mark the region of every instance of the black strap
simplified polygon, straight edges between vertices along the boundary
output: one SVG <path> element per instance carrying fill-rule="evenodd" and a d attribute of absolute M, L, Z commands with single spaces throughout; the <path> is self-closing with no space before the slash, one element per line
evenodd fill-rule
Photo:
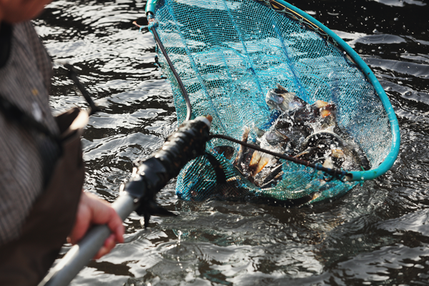
<path fill-rule="evenodd" d="M 64 66 L 68 71 L 68 75 L 70 79 L 72 79 L 75 84 L 89 105 L 90 107 L 89 115 L 91 115 L 99 111 L 99 107 L 95 104 L 91 97 L 91 96 L 85 87 L 80 81 L 78 77 L 78 75 L 74 67 L 70 64 L 66 63 Z"/>
<path fill-rule="evenodd" d="M 10 101 L 0 93 L 0 111 L 10 120 L 12 120 L 24 126 L 29 127 L 43 134 L 52 139 L 56 142 L 60 142 L 60 137 L 57 135 L 52 133 L 49 128 L 25 112 L 19 107 Z M 73 80 L 75 84 L 78 88 L 87 102 L 90 106 L 90 110 L 89 115 L 93 114 L 99 110 L 98 106 L 94 103 L 89 93 L 79 80 L 76 71 L 71 64 L 66 64 L 64 65 L 69 71 L 69 77 Z"/>
<path fill-rule="evenodd" d="M 35 130 L 45 135 L 55 141 L 55 142 L 59 142 L 59 137 L 57 134 L 53 134 L 49 128 L 25 112 L 20 108 L 8 100 L 0 94 L 0 111 L 4 114 L 7 119 L 15 122 L 21 125 Z"/>
<path fill-rule="evenodd" d="M 62 141 L 63 139 L 60 134 L 55 134 L 45 125 L 35 119 L 34 117 L 23 110 L 18 106 L 10 101 L 0 93 L 0 113 L 4 113 L 5 119 L 20 125 L 27 129 L 36 131 L 46 136 L 48 140 L 38 139 L 36 143 L 42 159 L 44 179 L 44 186 L 48 183 L 58 158 L 61 156 L 63 151 L 62 146 Z M 94 103 L 85 88 L 80 82 L 72 66 L 68 64 L 67 68 L 71 71 L 69 75 L 76 84 L 89 104 L 90 106 L 91 114 L 95 113 L 99 109 Z M 69 126 L 76 116 L 62 116 L 67 117 L 66 120 L 72 118 L 73 120 L 69 122 L 67 126 Z"/>
<path fill-rule="evenodd" d="M 11 49 L 12 28 L 12 26 L 4 22 L 0 22 L 0 68 L 2 68 L 6 63 L 9 57 Z"/>
<path fill-rule="evenodd" d="M 10 121 L 31 130 L 34 130 L 46 136 L 45 140 L 41 138 L 35 141 L 39 152 L 43 167 L 42 169 L 44 186 L 46 186 L 54 169 L 56 161 L 62 155 L 62 146 L 60 142 L 60 137 L 56 134 L 52 133 L 47 127 L 9 101 L 0 94 L 0 112 L 4 114 L 5 118 Z"/>

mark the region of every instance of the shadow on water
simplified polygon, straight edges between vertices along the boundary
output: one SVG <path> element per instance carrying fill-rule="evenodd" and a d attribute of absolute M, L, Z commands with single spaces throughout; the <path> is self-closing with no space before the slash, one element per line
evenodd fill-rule
<path fill-rule="evenodd" d="M 142 228 L 139 217 L 133 214 L 126 221 L 126 241 L 104 258 L 93 262 L 78 275 L 71 285 L 286 285 L 426 285 L 429 280 L 429 205 L 428 190 L 429 152 L 429 35 L 427 19 L 429 2 L 419 0 L 387 0 L 369 1 L 322 0 L 318 1 L 290 1 L 332 29 L 353 47 L 373 70 L 391 100 L 400 123 L 402 144 L 398 160 L 390 171 L 380 178 L 356 187 L 342 198 L 310 207 L 290 208 L 263 203 L 212 201 L 197 203 L 179 201 L 174 195 L 174 181 L 159 194 L 158 202 L 181 215 L 174 218 L 154 217 L 148 229 Z M 55 62 L 69 61 L 79 70 L 80 76 L 103 110 L 92 117 L 83 138 L 87 175 L 85 188 L 111 201 L 117 196 L 119 185 L 129 177 L 133 161 L 151 154 L 176 127 L 176 120 L 170 87 L 155 64 L 155 49 L 151 34 L 146 31 L 140 34 L 132 22 L 143 17 L 145 2 L 136 0 L 86 1 L 57 0 L 50 4 L 45 12 L 35 23 L 40 34 Z M 84 101 L 79 97 L 60 65 L 55 65 L 51 104 L 56 113 L 72 105 L 83 105 Z"/>

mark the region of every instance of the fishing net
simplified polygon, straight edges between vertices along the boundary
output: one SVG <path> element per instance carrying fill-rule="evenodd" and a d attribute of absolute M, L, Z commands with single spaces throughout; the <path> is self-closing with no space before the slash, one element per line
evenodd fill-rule
<path fill-rule="evenodd" d="M 258 198 L 307 203 L 335 197 L 343 194 L 368 177 L 367 173 L 376 170 L 392 153 L 392 118 L 374 85 L 374 81 L 369 79 L 359 60 L 339 44 L 340 40 L 324 29 L 320 23 L 283 1 L 223 0 L 202 1 L 198 0 L 162 0 L 148 3 L 148 10 L 156 19 L 153 26 L 188 94 L 194 117 L 211 115 L 213 119 L 211 133 L 227 135 L 241 141 L 246 129 L 250 130 L 247 141 L 257 144 L 259 133 L 271 130 L 281 116 L 279 110 L 274 110 L 267 104 L 266 93 L 280 85 L 310 105 L 322 101 L 334 104 L 336 108 L 336 122 L 342 133 L 347 135 L 366 156 L 371 170 L 355 170 L 353 181 L 341 177 L 333 177 L 317 169 L 281 159 L 281 172 L 275 183 L 267 187 L 260 187 L 239 171 L 235 163 L 240 153 L 240 145 L 221 138 L 212 139 L 207 146 L 207 155 L 189 162 L 178 176 L 176 192 L 182 200 L 203 200 L 214 196 L 231 199 Z M 187 110 L 186 101 L 177 79 L 160 50 L 159 63 L 171 83 L 179 124 L 185 120 Z M 232 150 L 228 156 L 218 150 Z"/>

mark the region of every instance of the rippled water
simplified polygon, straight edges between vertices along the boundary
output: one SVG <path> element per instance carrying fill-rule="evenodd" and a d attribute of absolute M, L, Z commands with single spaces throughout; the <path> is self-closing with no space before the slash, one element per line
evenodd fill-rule
<path fill-rule="evenodd" d="M 397 162 L 386 175 L 357 187 L 340 199 L 306 208 L 296 209 L 241 202 L 208 201 L 203 203 L 179 202 L 174 193 L 174 181 L 158 195 L 159 203 L 180 215 L 174 218 L 153 217 L 149 229 L 142 229 L 139 216 L 133 214 L 126 221 L 127 228 L 126 241 L 102 259 L 92 262 L 73 281 L 73 285 L 336 285 L 414 285 L 429 284 L 429 151 L 429 35 L 428 26 L 429 1 L 409 0 L 346 1 L 340 0 L 290 1 L 335 31 L 355 49 L 373 70 L 390 98 L 400 122 L 402 145 Z M 152 35 L 146 30 L 141 34 L 131 21 L 143 23 L 145 1 L 134 0 L 86 1 L 57 0 L 50 4 L 45 12 L 35 23 L 40 34 L 55 62 L 69 62 L 79 69 L 80 77 L 104 110 L 93 116 L 84 136 L 84 157 L 87 163 L 87 177 L 85 188 L 112 202 L 117 195 L 120 183 L 129 177 L 133 161 L 151 154 L 176 127 L 176 118 L 170 88 L 154 63 L 155 51 Z M 83 104 L 61 65 L 56 64 L 51 103 L 56 113 L 70 106 Z"/>

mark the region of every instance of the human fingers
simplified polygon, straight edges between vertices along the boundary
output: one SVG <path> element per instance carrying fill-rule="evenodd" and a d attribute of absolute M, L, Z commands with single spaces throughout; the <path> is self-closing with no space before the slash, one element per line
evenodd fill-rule
<path fill-rule="evenodd" d="M 93 194 L 83 192 L 77 209 L 75 224 L 68 239 L 73 244 L 77 243 L 85 234 L 91 225 L 98 224 L 107 224 L 112 233 L 114 234 L 117 242 L 123 242 L 124 227 L 121 219 L 109 203 Z"/>
<path fill-rule="evenodd" d="M 89 218 L 91 214 L 89 209 L 86 203 L 85 202 L 84 194 L 83 192 L 79 203 L 73 228 L 70 234 L 67 238 L 67 241 L 70 243 L 75 244 L 82 238 L 89 228 L 90 226 L 90 222 Z"/>
<path fill-rule="evenodd" d="M 123 237 L 125 230 L 122 220 L 116 212 L 109 203 L 94 195 L 90 194 L 88 196 L 89 200 L 89 204 L 91 211 L 91 223 L 96 224 L 106 224 L 109 228 L 112 233 L 105 241 L 103 247 L 99 251 L 95 257 L 97 259 L 104 255 L 108 253 L 115 247 L 116 243 L 120 243 L 124 241 Z"/>
<path fill-rule="evenodd" d="M 120 243 L 124 242 L 124 238 L 123 238 L 125 230 L 122 220 L 116 212 L 112 209 L 113 212 L 112 213 L 108 223 L 108 226 L 115 238 L 116 242 Z"/>
<path fill-rule="evenodd" d="M 88 196 L 91 200 L 91 209 L 92 217 L 91 222 L 95 224 L 107 224 L 107 225 L 111 231 L 115 236 L 117 242 L 123 242 L 123 237 L 125 229 L 122 220 L 116 212 L 111 206 L 111 204 L 94 195 L 90 194 Z"/>
<path fill-rule="evenodd" d="M 103 245 L 94 257 L 94 259 L 98 259 L 110 252 L 116 245 L 115 235 L 113 234 L 111 234 L 105 241 Z"/>

